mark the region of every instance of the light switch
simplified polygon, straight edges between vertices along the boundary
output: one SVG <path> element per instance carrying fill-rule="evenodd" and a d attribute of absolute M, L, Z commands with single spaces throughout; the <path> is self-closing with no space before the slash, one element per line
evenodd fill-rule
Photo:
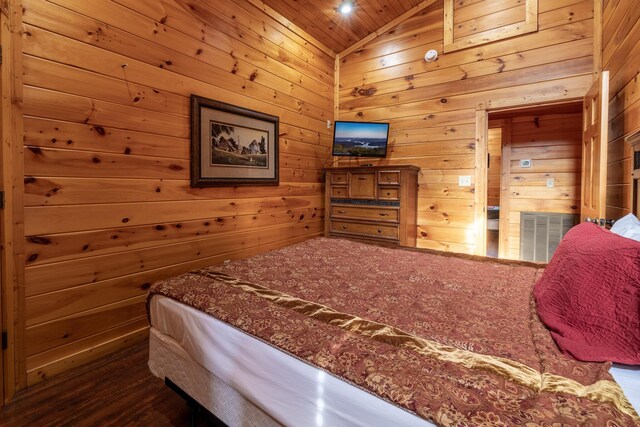
<path fill-rule="evenodd" d="M 530 168 L 532 165 L 532 160 L 530 159 L 521 159 L 520 162 L 520 167 L 523 168 Z"/>
<path fill-rule="evenodd" d="M 462 187 L 467 187 L 471 186 L 471 176 L 459 176 L 459 186 Z"/>
<path fill-rule="evenodd" d="M 555 185 L 554 178 L 547 178 L 546 181 L 546 187 L 549 188 L 553 188 Z"/>

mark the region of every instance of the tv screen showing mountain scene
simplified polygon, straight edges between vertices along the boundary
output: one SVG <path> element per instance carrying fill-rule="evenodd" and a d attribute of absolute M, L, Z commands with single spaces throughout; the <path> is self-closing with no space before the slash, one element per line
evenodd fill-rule
<path fill-rule="evenodd" d="M 375 123 L 353 122 L 336 121 L 334 131 L 333 156 L 340 156 L 386 157 L 389 123 Z"/>

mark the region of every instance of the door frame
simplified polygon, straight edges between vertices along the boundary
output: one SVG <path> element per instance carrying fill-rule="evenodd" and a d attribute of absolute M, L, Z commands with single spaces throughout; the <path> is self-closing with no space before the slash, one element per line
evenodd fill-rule
<path fill-rule="evenodd" d="M 17 390 L 26 387 L 26 362 L 24 340 L 25 336 L 24 249 L 24 175 L 23 118 L 22 105 L 23 101 L 22 34 L 22 0 L 8 0 L 0 6 L 0 39 L 2 43 L 2 63 L 0 67 L 0 190 L 4 191 L 4 207 L 0 211 L 0 322 L 7 333 L 7 349 L 2 351 L 0 376 L 1 380 L 0 407 L 9 402 L 14 396 Z"/>
<path fill-rule="evenodd" d="M 507 101 L 492 101 L 476 104 L 475 170 L 474 211 L 474 230 L 476 239 L 474 251 L 475 255 L 486 256 L 487 198 L 488 166 L 487 168 L 489 116 L 490 113 L 513 112 L 539 107 L 547 107 L 582 102 L 584 97 L 574 97 L 560 100 L 552 100 L 544 102 L 534 102 L 520 101 L 511 99 Z M 499 228 L 501 232 L 507 228 L 508 215 L 503 215 L 501 210 Z M 503 183 L 503 171 L 501 171 L 501 204 L 504 192 Z M 504 246 L 501 235 L 500 240 L 500 248 Z M 502 248 L 499 254 L 502 258 Z M 503 156 L 503 167 L 504 165 L 504 154 Z"/>
<path fill-rule="evenodd" d="M 488 160 L 488 111 L 483 104 L 479 104 L 476 109 L 476 131 L 475 154 L 475 165 L 474 212 L 475 255 L 486 256 L 486 240 L 487 214 L 486 210 L 487 206 Z"/>
<path fill-rule="evenodd" d="M 7 298 L 6 294 L 8 290 L 5 285 L 7 281 L 4 273 L 6 269 L 6 260 L 5 255 L 7 246 L 6 245 L 5 236 L 6 220 L 4 212 L 0 211 L 0 332 L 4 335 L 8 323 L 4 316 L 9 312 L 5 306 Z M 5 392 L 6 386 L 4 372 L 7 371 L 5 364 L 7 358 L 5 354 L 10 349 L 0 349 L 0 407 L 4 406 L 6 393 Z M 2 201 L 4 204 L 4 192 L 6 191 L 5 168 L 6 147 L 2 140 L 2 148 L 0 148 L 0 190 L 3 191 L 2 196 Z M 3 114 L 5 107 L 4 102 L 0 101 L 0 134 L 4 135 L 4 130 L 6 125 Z M 4 33 L 1 29 L 4 25 L 6 20 L 5 14 L 0 12 L 0 46 L 4 40 Z M 3 99 L 5 94 L 5 83 L 4 79 L 0 78 L 0 99 Z M 0 70 L 7 67 L 0 64 Z"/>
<path fill-rule="evenodd" d="M 500 180 L 499 184 L 500 186 L 499 199 L 500 203 L 499 224 L 499 241 L 498 258 L 507 258 L 509 250 L 509 208 L 510 178 L 511 144 L 511 119 L 489 119 L 488 125 L 488 129 L 501 129 L 501 135 Z"/>

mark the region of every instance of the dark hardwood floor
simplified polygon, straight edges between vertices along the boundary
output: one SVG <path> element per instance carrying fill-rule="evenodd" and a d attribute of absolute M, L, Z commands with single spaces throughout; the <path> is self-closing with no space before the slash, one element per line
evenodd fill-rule
<path fill-rule="evenodd" d="M 144 342 L 138 345 L 39 384 L 18 393 L 13 402 L 0 410 L 0 426 L 190 426 L 190 410 L 184 400 L 166 386 L 163 381 L 153 376 L 147 367 L 148 343 Z M 199 414 L 196 419 L 196 426 L 216 425 L 215 421 L 206 414 Z"/>

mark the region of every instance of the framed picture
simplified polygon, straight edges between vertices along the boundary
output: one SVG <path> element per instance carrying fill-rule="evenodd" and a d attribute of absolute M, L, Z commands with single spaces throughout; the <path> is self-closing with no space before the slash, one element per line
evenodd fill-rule
<path fill-rule="evenodd" d="M 279 185 L 278 146 L 279 121 L 277 117 L 198 96 L 192 94 L 191 99 L 191 187 L 258 185 Z"/>

